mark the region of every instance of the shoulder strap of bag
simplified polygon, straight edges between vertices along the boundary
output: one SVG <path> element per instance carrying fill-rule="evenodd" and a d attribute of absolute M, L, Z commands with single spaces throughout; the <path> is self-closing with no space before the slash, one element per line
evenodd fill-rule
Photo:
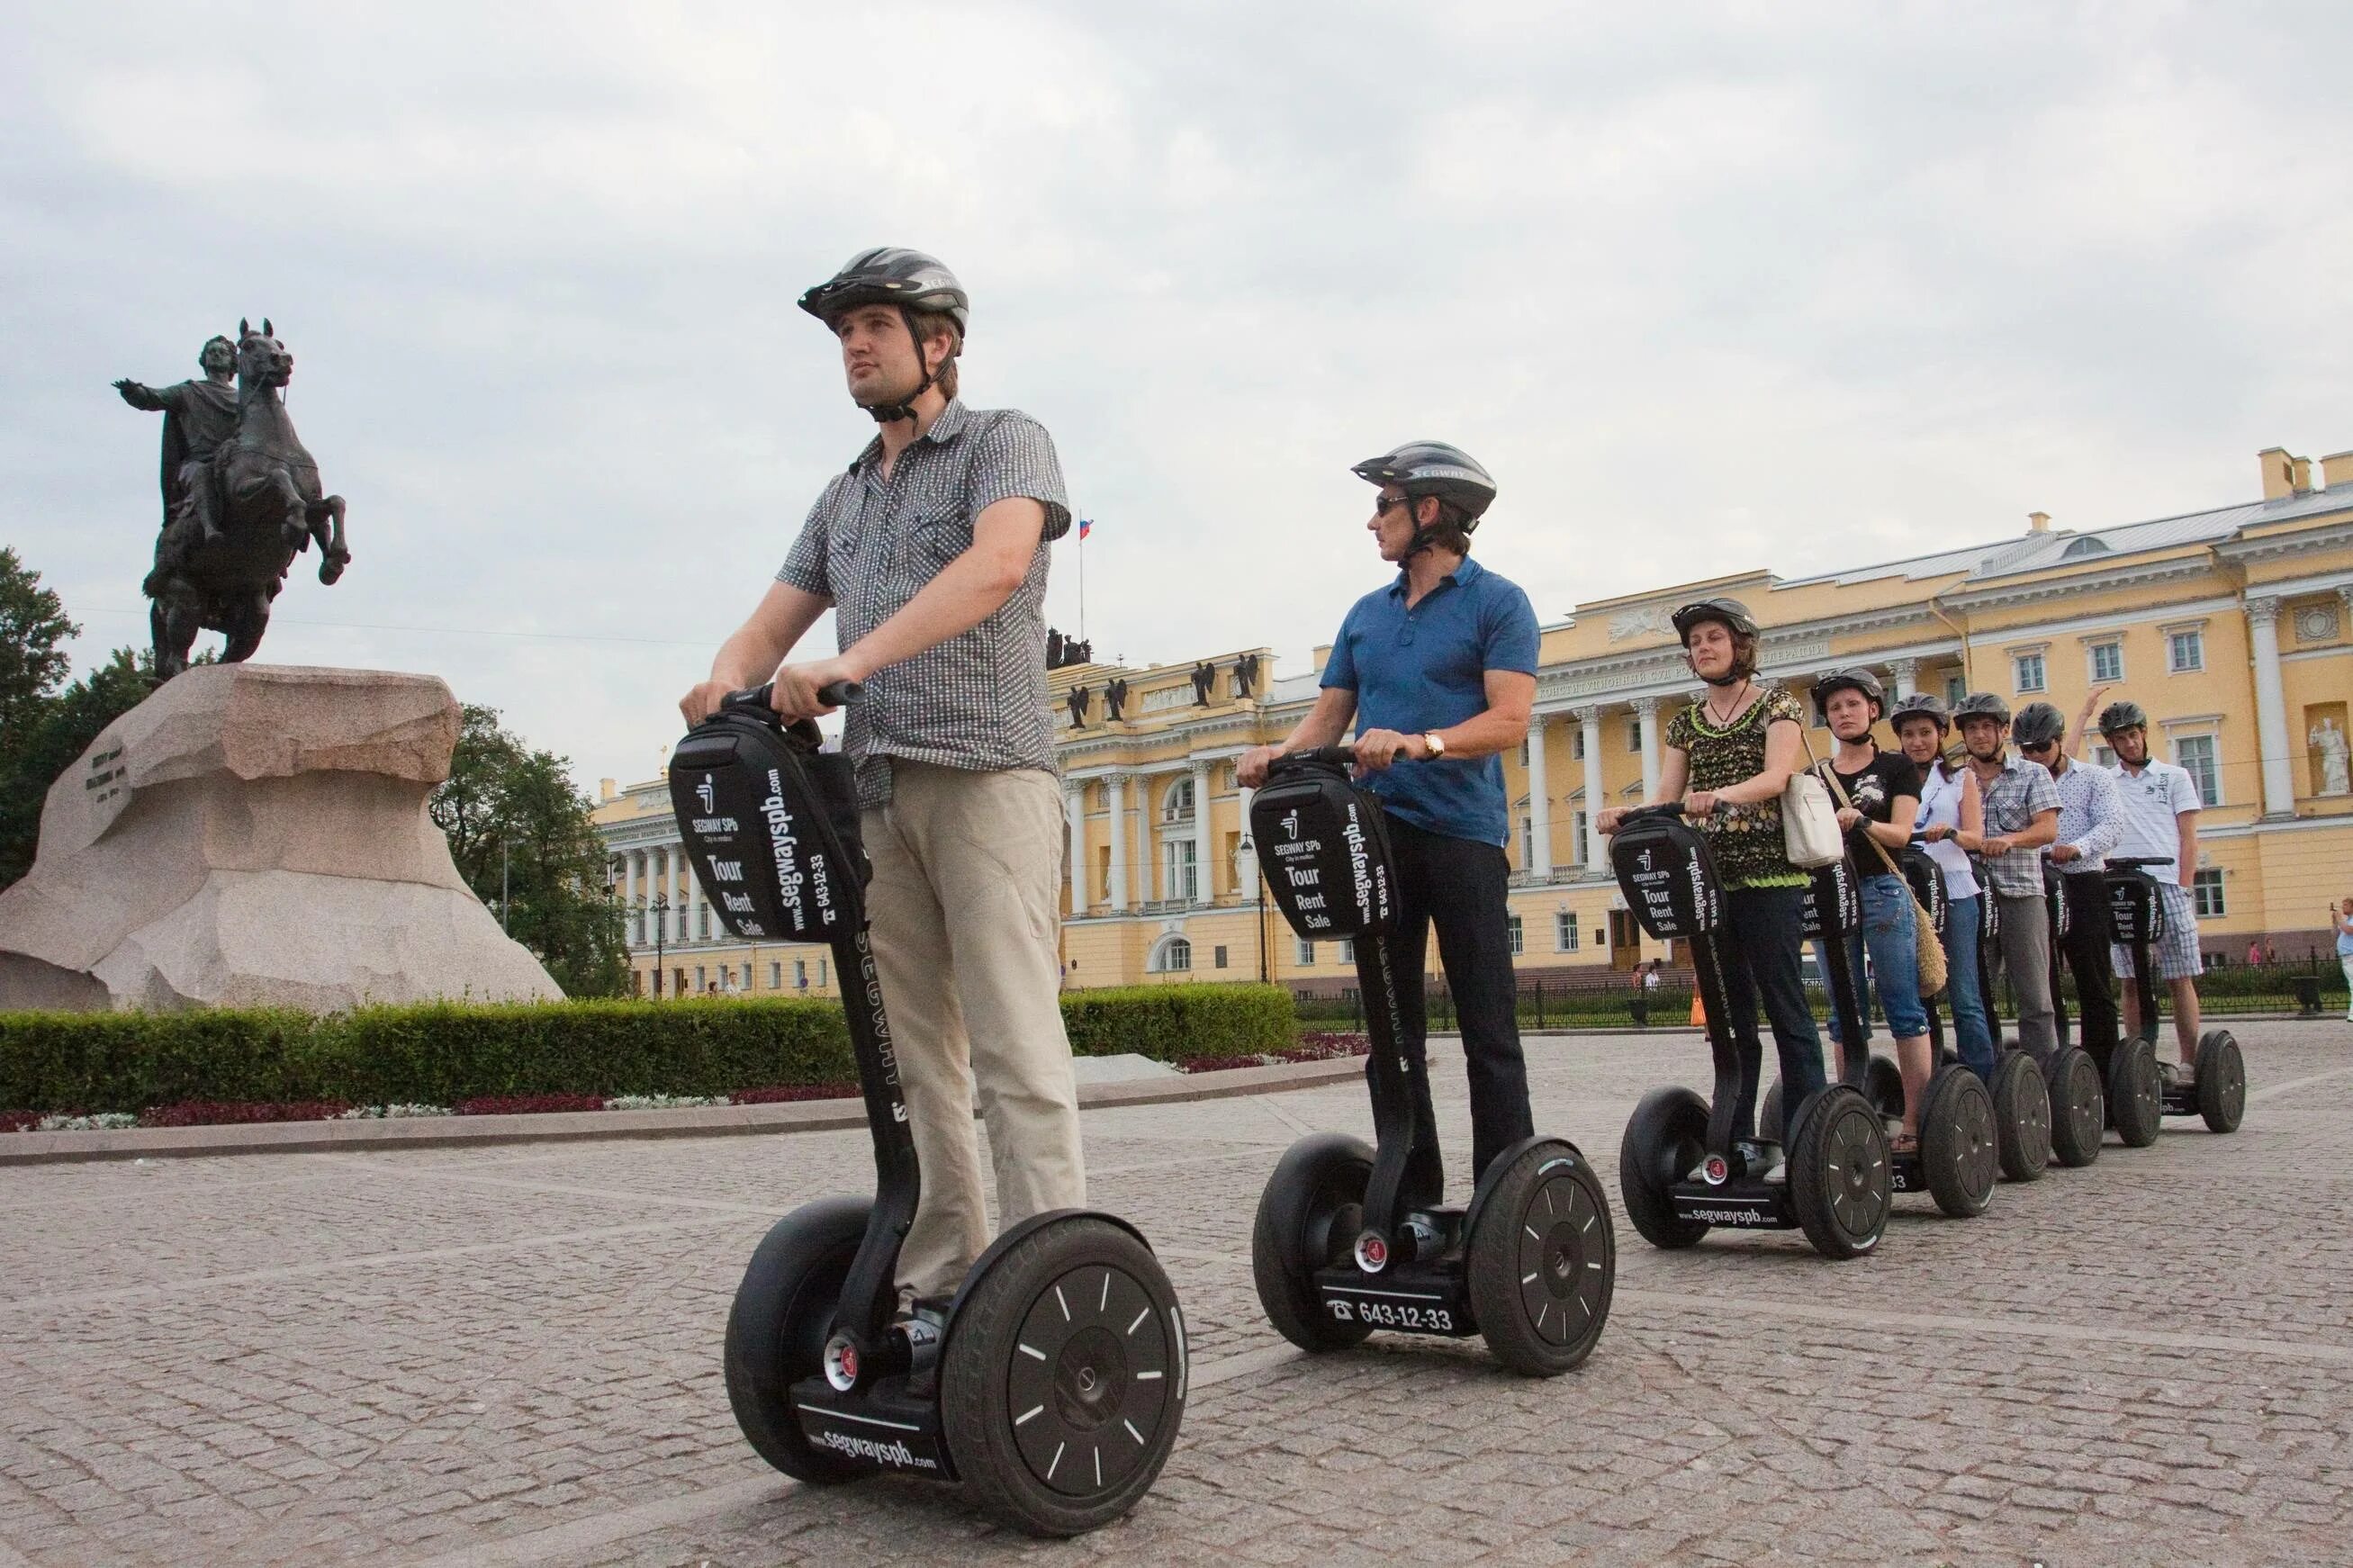
<path fill-rule="evenodd" d="M 1836 771 L 1825 763 L 1816 760 L 1813 765 L 1815 770 L 1827 784 L 1833 797 L 1841 808 L 1851 808 L 1852 804 L 1838 777 Z M 1863 837 L 1889 874 L 1900 875 L 1885 847 L 1866 831 Z M 1810 760 L 1813 755 L 1810 742 L 1801 728 L 1801 739 L 1806 740 L 1806 747 Z"/>

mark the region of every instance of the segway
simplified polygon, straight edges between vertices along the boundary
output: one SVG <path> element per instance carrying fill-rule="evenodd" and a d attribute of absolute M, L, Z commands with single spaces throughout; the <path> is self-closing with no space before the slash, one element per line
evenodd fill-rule
<path fill-rule="evenodd" d="M 1408 1077 L 1412 1068 L 1398 1047 L 1405 1028 L 1385 940 L 1394 916 L 1394 874 L 1378 799 L 1351 782 L 1352 751 L 1332 746 L 1275 758 L 1250 806 L 1250 832 L 1273 900 L 1303 941 L 1353 940 L 1368 1037 L 1367 1077 L 1377 1132 L 1376 1147 L 1340 1134 L 1310 1135 L 1284 1153 L 1261 1194 L 1252 1235 L 1253 1281 L 1270 1321 L 1289 1342 L 1313 1352 L 1351 1348 L 1377 1329 L 1462 1339 L 1479 1333 L 1503 1366 L 1527 1376 L 1556 1376 L 1584 1362 L 1603 1331 L 1614 1292 L 1614 1235 L 1603 1187 L 1578 1149 L 1565 1140 L 1539 1135 L 1512 1146 L 1493 1159 L 1464 1206 L 1447 1205 L 1436 1182 L 1415 1173 L 1414 1153 L 1438 1147 Z"/>
<path fill-rule="evenodd" d="M 1918 1123 L 1918 1145 L 1910 1152 L 1889 1152 L 1894 1193 L 1929 1193 L 1941 1211 L 1953 1217 L 1973 1217 L 1986 1212 L 2000 1168 L 1994 1103 L 1987 1086 L 1955 1058 L 1939 1049 Z M 1848 941 L 1860 921 L 1859 900 L 1845 865 L 1816 870 L 1807 906 L 1807 935 L 1823 942 L 1830 994 L 1845 1042 L 1840 1047 L 1842 1081 L 1861 1089 L 1886 1126 L 1900 1127 L 1905 1105 L 1905 1087 L 1898 1064 L 1871 1053 L 1862 1039 L 1862 984 L 1852 963 Z M 1780 1123 L 1782 1085 L 1776 1081 L 1758 1114 L 1760 1128 L 1776 1136 Z M 1936 880 L 1936 908 L 1942 911 L 1941 878 Z"/>
<path fill-rule="evenodd" d="M 1852 1082 L 1835 1082 L 1798 1108 L 1787 1154 L 1774 1138 L 1746 1139 L 1735 1122 L 1741 1104 L 1755 1100 L 1757 1077 L 1743 1070 L 1732 1027 L 1718 945 L 1724 929 L 1721 885 L 1704 837 L 1683 821 L 1680 803 L 1630 809 L 1611 840 L 1611 868 L 1636 919 L 1652 938 L 1689 942 L 1715 1074 L 1713 1101 L 1683 1086 L 1654 1089 L 1640 1102 L 1621 1138 L 1620 1184 L 1630 1221 L 1658 1248 L 1690 1247 L 1717 1226 L 1746 1229 L 1801 1229 L 1819 1252 L 1834 1259 L 1853 1258 L 1875 1250 L 1883 1232 L 1894 1189 L 1889 1152 L 1879 1112 Z M 1834 901 L 1852 902 L 1853 891 L 1841 867 L 1834 867 Z"/>
<path fill-rule="evenodd" d="M 2071 1043 L 2071 1021 L 2063 989 L 2064 972 L 2063 941 L 2073 924 L 2055 867 L 2045 854 L 2042 863 L 2043 893 L 2049 929 L 2049 984 L 2053 1009 L 2055 1045 L 2052 1059 L 2047 1069 L 2051 1096 L 2052 1151 L 2063 1167 L 2081 1168 L 2097 1161 L 2109 1119 L 2105 1069 L 2086 1050 Z"/>
<path fill-rule="evenodd" d="M 811 1202 L 779 1220 L 757 1247 L 734 1298 L 725 1334 L 725 1382 L 735 1418 L 753 1447 L 775 1468 L 807 1484 L 839 1483 L 884 1470 L 960 1483 L 993 1518 L 1035 1535 L 1071 1536 L 1124 1515 L 1154 1483 L 1176 1437 L 1187 1389 L 1187 1344 L 1178 1303 L 1147 1242 L 1124 1220 L 1096 1211 L 1068 1210 L 1034 1216 L 1007 1229 L 972 1267 L 952 1301 L 898 1313 L 896 1264 L 919 1197 L 920 1173 L 862 900 L 868 874 L 849 759 L 821 751 L 815 723 L 781 724 L 765 687 L 732 695 L 678 745 L 668 769 L 672 804 L 684 842 L 723 925 L 739 939 L 830 943 L 873 1143 L 879 1189 L 872 1200 L 841 1197 Z M 818 693 L 831 705 L 855 698 L 857 687 L 839 682 Z"/>
<path fill-rule="evenodd" d="M 2005 1180 L 2033 1183 L 2044 1174 L 2052 1153 L 2053 1100 L 2042 1068 L 2032 1056 L 2003 1035 L 1993 975 L 2000 951 L 2000 904 L 1980 861 L 1972 859 L 1972 870 L 1979 889 L 1978 927 L 1974 936 L 1978 948 L 1978 982 L 1980 1003 L 1996 1053 L 1996 1068 L 1991 1089 L 1996 1110 L 1999 1155 Z"/>
<path fill-rule="evenodd" d="M 2228 1029 L 2209 1029 L 2200 1036 L 2192 1085 L 2186 1090 L 2173 1073 L 2154 1063 L 2158 1015 L 2151 951 L 2166 931 L 2166 910 L 2156 880 L 2142 868 L 2173 864 L 2172 858 L 2112 857 L 2106 862 L 2105 879 L 2116 937 L 2133 952 L 2135 990 L 2141 1020 L 2139 1031 L 2126 1045 L 2137 1053 L 2146 1053 L 2161 1086 L 2158 1102 L 2163 1115 L 2201 1117 L 2211 1132 L 2225 1133 L 2236 1131 L 2243 1117 L 2246 1089 L 2244 1060 L 2232 1035 Z M 2155 1128 L 2151 1125 L 2147 1141 L 2154 1141 Z"/>

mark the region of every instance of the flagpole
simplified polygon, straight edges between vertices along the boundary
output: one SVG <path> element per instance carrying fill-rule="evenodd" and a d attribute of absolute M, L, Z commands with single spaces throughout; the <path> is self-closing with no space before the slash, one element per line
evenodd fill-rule
<path fill-rule="evenodd" d="M 1089 527 L 1088 521 L 1082 520 L 1080 527 L 1079 548 L 1079 567 L 1081 606 L 1081 618 L 1080 639 L 1082 643 L 1086 641 L 1084 545 Z"/>

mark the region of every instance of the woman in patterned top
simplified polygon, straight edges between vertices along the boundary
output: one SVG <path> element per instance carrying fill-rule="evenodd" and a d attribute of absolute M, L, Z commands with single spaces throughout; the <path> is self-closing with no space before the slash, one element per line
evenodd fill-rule
<path fill-rule="evenodd" d="M 1803 985 L 1800 958 L 1808 873 L 1790 865 L 1784 850 L 1780 800 L 1802 757 L 1802 710 L 1789 693 L 1755 681 L 1758 627 L 1738 600 L 1716 598 L 1682 606 L 1672 617 L 1692 669 L 1710 688 L 1702 699 L 1670 720 L 1656 804 L 1680 799 L 1686 814 L 1707 837 L 1724 889 L 1725 926 L 1718 944 L 1726 1002 L 1743 1074 L 1742 1100 L 1736 1109 L 1735 1131 L 1744 1142 L 1751 1136 L 1762 1051 L 1756 1016 L 1760 999 L 1773 1031 L 1780 1064 L 1786 1128 L 1796 1128 L 1799 1108 L 1826 1084 L 1820 1043 Z M 1600 816 L 1600 830 L 1614 833 L 1623 811 L 1612 808 Z"/>

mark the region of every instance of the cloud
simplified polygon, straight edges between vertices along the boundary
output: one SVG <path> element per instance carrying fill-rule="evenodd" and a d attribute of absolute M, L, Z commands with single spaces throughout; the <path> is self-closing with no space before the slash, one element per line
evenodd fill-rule
<path fill-rule="evenodd" d="M 1468 446 L 1504 485 L 1479 550 L 1556 617 L 1578 601 L 1757 565 L 1792 574 L 2013 532 L 2032 507 L 2082 528 L 2248 497 L 2256 447 L 2339 447 L 2352 218 L 2335 190 L 2353 118 L 2326 73 L 2353 39 L 2342 8 L 1985 5 L 1960 12 L 1809 5 L 1680 8 L 973 5 L 860 12 L 813 7 L 578 5 L 533 14 L 427 3 L 393 8 L 31 10 L 0 73 L 0 318 L 16 352 L 0 388 L 5 534 L 86 619 L 85 658 L 144 634 L 137 584 L 153 539 L 153 425 L 106 391 L 114 375 L 176 379 L 209 332 L 268 311 L 299 358 L 291 413 L 351 512 L 356 563 L 333 590 L 296 576 L 264 657 L 434 670 L 594 776 L 644 776 L 675 728 L 670 704 L 761 590 L 818 489 L 872 430 L 843 397 L 830 344 L 792 300 L 865 243 L 916 243 L 948 258 L 976 295 L 966 390 L 1045 419 L 1088 516 L 1087 626 L 1103 650 L 1167 662 L 1265 642 L 1297 659 L 1378 576 L 1350 462 L 1417 434 Z M 1078 621 L 1074 546 L 1055 563 L 1053 619 Z"/>

